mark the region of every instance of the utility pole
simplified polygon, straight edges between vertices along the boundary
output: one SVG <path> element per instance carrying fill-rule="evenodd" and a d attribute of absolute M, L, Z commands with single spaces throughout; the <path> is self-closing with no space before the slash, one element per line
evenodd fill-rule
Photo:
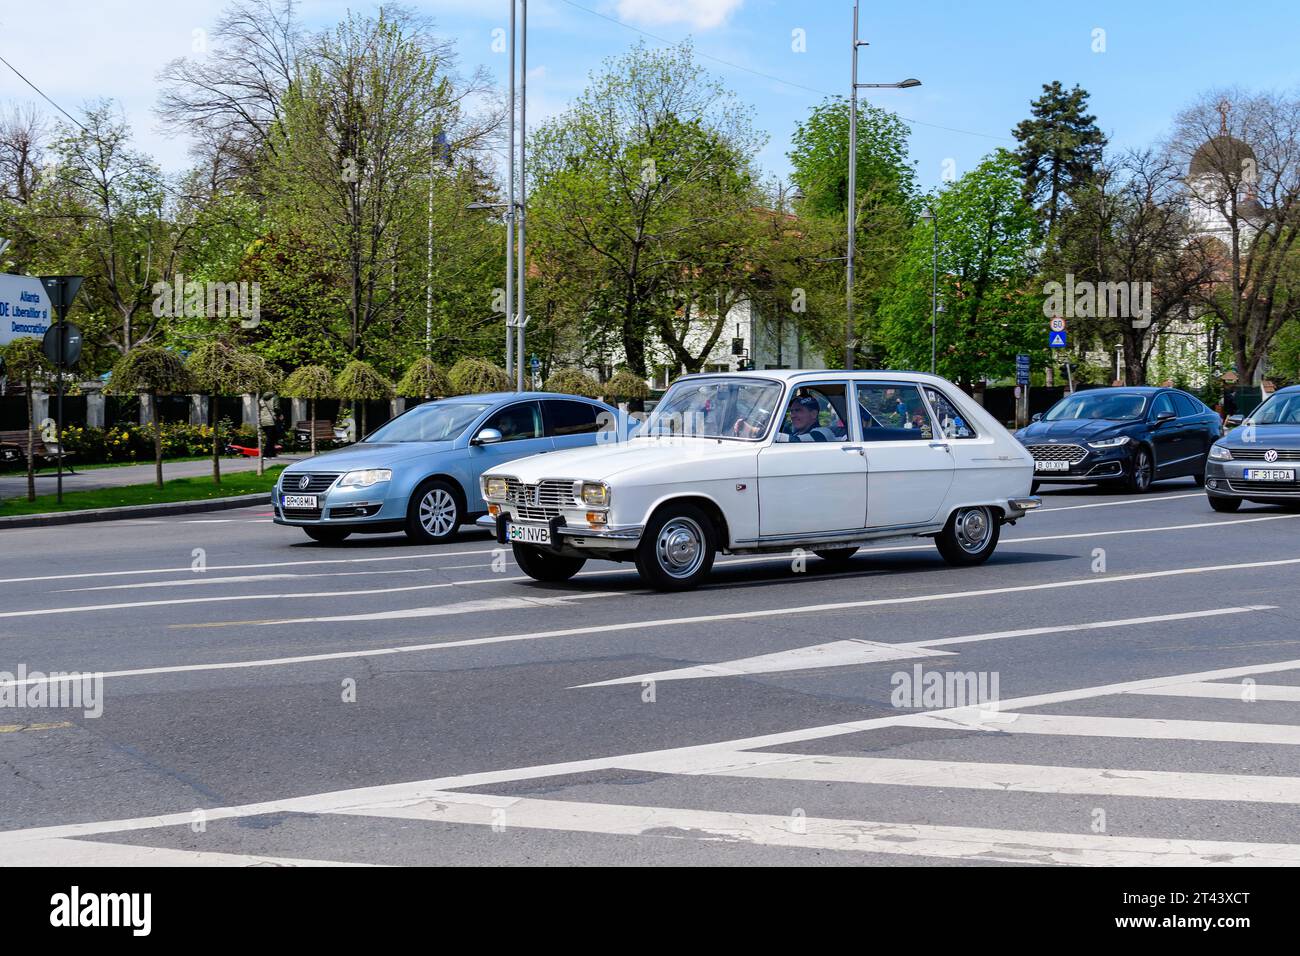
<path fill-rule="evenodd" d="M 506 208 L 507 242 L 505 301 L 506 334 L 505 370 L 508 376 L 513 376 L 514 348 L 514 293 L 513 284 L 515 212 L 515 75 L 516 43 L 515 39 L 516 19 L 516 0 L 510 0 L 509 54 L 510 60 L 508 75 L 509 92 L 508 97 L 509 120 L 508 143 L 508 200 Z"/>
<path fill-rule="evenodd" d="M 523 391 L 525 383 L 525 328 L 528 321 L 525 298 L 526 288 L 526 203 L 527 199 L 526 178 L 526 105 L 527 59 L 527 0 L 521 0 L 520 75 L 521 86 L 519 120 L 519 183 L 520 195 L 518 209 L 518 306 L 516 313 L 516 391 Z"/>

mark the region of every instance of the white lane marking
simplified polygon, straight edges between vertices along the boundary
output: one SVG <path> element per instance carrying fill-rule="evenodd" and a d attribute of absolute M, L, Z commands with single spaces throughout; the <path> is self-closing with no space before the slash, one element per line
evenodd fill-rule
<path fill-rule="evenodd" d="M 1151 689 L 1141 692 L 1146 695 L 1220 699 L 1244 701 L 1248 700 L 1267 701 L 1287 701 L 1300 702 L 1300 686 L 1288 685 L 1259 685 L 1253 684 L 1248 687 L 1242 683 L 1232 684 L 1205 682 L 1198 682 Z"/>
<path fill-rule="evenodd" d="M 337 559 L 304 559 L 288 561 L 224 565 L 208 565 L 207 570 L 248 570 L 264 568 L 333 565 L 400 561 L 427 560 L 438 558 L 479 554 L 491 554 L 497 548 L 444 552 L 416 552 L 399 555 L 374 557 Z M 0 584 L 35 582 L 54 580 L 70 580 L 91 578 L 174 573 L 194 573 L 190 566 L 93 572 L 67 573 L 22 577 L 0 578 Z"/>
<path fill-rule="evenodd" d="M 927 655 L 936 647 L 1003 639 L 1066 633 L 1175 621 L 1276 609 L 1274 605 L 1236 607 L 1075 624 L 1063 624 L 892 644 L 880 644 L 859 640 L 843 641 L 797 648 L 765 655 L 578 685 L 569 689 L 578 689 L 620 684 L 778 672 L 823 667 L 846 666 Z"/>
<path fill-rule="evenodd" d="M 366 649 L 284 658 L 122 670 L 103 673 L 102 677 L 134 676 L 202 670 L 232 669 L 306 663 L 361 657 L 379 656 L 591 634 L 703 623 L 850 610 L 866 607 L 920 603 L 1083 586 L 1122 583 L 1175 576 L 1299 564 L 1300 558 L 1229 565 L 1208 566 L 1111 576 L 1093 576 L 1081 579 L 960 592 L 940 592 L 935 594 L 757 610 L 687 617 L 615 623 L 391 647 Z M 171 602 L 139 602 L 143 605 L 221 600 L 217 598 L 192 598 Z M 468 582 L 453 582 L 448 584 L 420 586 L 426 588 L 457 586 Z"/>
<path fill-rule="evenodd" d="M 913 645 L 887 644 L 857 639 L 848 639 L 712 664 L 705 664 L 579 685 L 578 689 L 621 684 L 772 673 L 832 667 L 837 667 L 945 655 L 949 652 L 927 650 Z"/>
<path fill-rule="evenodd" d="M 222 627 L 238 625 L 263 626 L 300 623 L 370 621 L 419 618 L 551 607 L 563 607 L 580 600 L 616 597 L 623 597 L 622 592 L 580 592 L 551 596 L 536 597 L 522 596 L 503 596 L 436 606 L 398 609 L 349 615 L 324 616 L 271 620 L 220 622 L 178 626 L 185 627 Z"/>
<path fill-rule="evenodd" d="M 368 866 L 368 864 L 191 850 L 69 839 L 50 839 L 17 844 L 7 849 L 2 865 L 7 867 L 128 866 L 166 866 L 170 867 L 215 866 L 244 867 L 253 866 L 308 867 Z"/>
<path fill-rule="evenodd" d="M 426 800 L 444 791 L 615 769 L 645 770 L 661 773 L 690 772 L 690 768 L 717 765 L 719 756 L 743 750 L 778 747 L 900 725 L 914 715 L 904 714 L 809 727 L 742 738 L 628 754 L 590 758 L 547 764 L 468 773 L 430 779 L 365 787 L 221 808 L 210 808 L 203 811 L 209 821 L 282 813 L 325 813 L 345 808 Z M 1029 695 L 998 702 L 1002 708 L 1027 708 L 1142 691 L 1149 688 L 1204 681 L 1227 680 L 1300 669 L 1300 659 L 1157 677 Z M 193 820 L 191 809 L 175 813 L 83 823 L 0 831 L 0 850 L 6 851 L 16 842 L 52 838 L 79 837 L 188 824 Z M 971 713 L 967 708 L 931 712 L 930 716 Z M 753 754 L 754 761 L 762 761 L 767 755 Z"/>
<path fill-rule="evenodd" d="M 50 593 L 77 593 L 171 587 L 212 584 L 245 583 L 258 583 L 271 581 L 313 579 L 328 577 L 347 577 L 351 578 L 373 575 L 423 574 L 436 574 L 453 568 L 435 567 L 414 568 L 388 568 L 380 570 L 353 570 L 304 574 L 290 572 L 274 574 L 228 576 L 210 576 L 205 573 L 196 573 L 187 578 L 162 581 L 139 582 L 76 588 L 58 589 Z"/>
<path fill-rule="evenodd" d="M 1300 804 L 1300 778 L 1295 777 L 1044 765 L 793 754 L 768 754 L 764 756 L 782 758 L 745 766 L 724 764 L 719 769 L 696 771 L 704 775 L 899 786 L 1174 799 Z M 734 764 L 747 755 L 736 754 Z"/>
<path fill-rule="evenodd" d="M 1170 719 L 1018 713 L 999 707 L 999 714 L 1004 722 L 981 721 L 977 713 L 939 715 L 915 714 L 900 723 L 906 726 L 951 729 L 973 729 L 997 733 L 1165 740 L 1184 740 L 1289 745 L 1300 745 L 1300 725 L 1291 725 Z"/>
<path fill-rule="evenodd" d="M 1157 533 L 1164 532 L 1236 525 L 1259 522 L 1293 519 L 1300 518 L 1300 514 L 1282 514 L 1230 520 L 1217 520 L 1197 523 L 1143 528 L 1092 531 L 1048 536 L 1022 537 L 1003 539 L 1002 543 L 1009 544 L 1091 538 L 1102 536 Z"/>
<path fill-rule="evenodd" d="M 1066 511 L 1097 508 L 1175 500 L 1190 498 L 1205 498 L 1205 493 L 1193 493 L 1156 497 L 1146 496 L 1121 500 L 1087 504 L 1057 507 L 1053 506 L 1046 506 L 1034 512 L 1036 514 L 1046 514 Z"/>
<path fill-rule="evenodd" d="M 1012 863 L 1065 864 L 1092 866 L 1189 866 L 1222 865 L 1279 866 L 1300 864 L 1300 845 L 1173 839 L 881 822 L 834 818 L 801 817 L 796 827 L 790 816 L 655 806 L 641 806 L 442 792 L 412 804 L 371 806 L 335 811 L 339 814 L 497 827 L 503 818 L 510 827 L 555 831 L 680 839 L 949 859 L 978 859 Z"/>

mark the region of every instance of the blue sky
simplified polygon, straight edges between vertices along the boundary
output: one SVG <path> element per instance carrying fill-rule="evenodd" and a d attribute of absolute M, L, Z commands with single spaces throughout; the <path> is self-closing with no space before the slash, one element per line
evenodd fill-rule
<path fill-rule="evenodd" d="M 1300 86 L 1295 46 L 1300 8 L 1290 2 L 1101 2 L 1084 5 L 1002 0 L 974 3 L 932 1 L 927 3 L 863 4 L 861 81 L 882 82 L 917 76 L 925 85 L 907 91 L 870 91 L 870 100 L 913 120 L 911 146 L 922 187 L 938 186 L 947 160 L 959 176 L 998 145 L 1013 145 L 1010 132 L 1044 82 L 1055 79 L 1087 88 L 1097 120 L 1118 148 L 1154 144 L 1165 134 L 1175 113 L 1200 92 L 1211 88 L 1285 89 Z M 605 57 L 620 54 L 647 33 L 672 41 L 692 35 L 703 62 L 756 110 L 755 124 L 769 139 L 758 160 L 770 175 L 788 175 L 786 152 L 794 126 L 825 93 L 847 92 L 852 2 L 841 0 L 534 0 L 530 3 L 529 92 L 530 120 L 562 111 Z M 211 27 L 223 0 L 52 0 L 20 6 L 11 0 L 0 11 L 0 52 L 68 109 L 100 95 L 121 100 L 139 143 L 172 171 L 186 164 L 185 138 L 159 128 L 151 112 L 156 98 L 155 74 L 166 61 L 189 53 L 195 30 Z M 439 32 L 455 41 L 464 67 L 484 66 L 504 81 L 506 59 L 492 50 L 493 30 L 505 26 L 509 0 L 425 0 L 410 5 L 433 16 Z M 367 3 L 302 0 L 301 13 L 310 24 L 327 24 L 348 9 L 369 10 Z M 0 66 L 0 101 L 32 101 L 36 96 Z M 806 52 L 791 49 L 795 30 L 804 30 Z M 1104 52 L 1094 52 L 1096 30 L 1104 31 Z"/>

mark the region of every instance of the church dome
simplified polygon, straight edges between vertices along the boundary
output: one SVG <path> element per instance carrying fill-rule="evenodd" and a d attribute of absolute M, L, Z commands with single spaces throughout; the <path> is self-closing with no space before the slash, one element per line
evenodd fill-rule
<path fill-rule="evenodd" d="M 1209 174 L 1221 176 L 1230 171 L 1239 176 L 1243 168 L 1243 162 L 1247 160 L 1254 162 L 1256 158 L 1254 151 L 1248 144 L 1230 135 L 1222 134 L 1208 141 L 1198 148 L 1190 163 L 1188 175 L 1193 178 Z"/>

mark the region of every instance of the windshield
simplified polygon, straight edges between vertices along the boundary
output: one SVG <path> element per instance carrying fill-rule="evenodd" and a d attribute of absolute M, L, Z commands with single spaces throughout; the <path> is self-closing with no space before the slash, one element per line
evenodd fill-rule
<path fill-rule="evenodd" d="M 1089 419 L 1123 421 L 1137 420 L 1143 416 L 1146 405 L 1146 396 L 1134 393 L 1089 393 L 1085 392 L 1066 397 L 1051 408 L 1042 418 L 1046 421 Z"/>
<path fill-rule="evenodd" d="M 491 405 L 486 403 L 444 402 L 428 402 L 420 405 L 383 425 L 366 437 L 365 442 L 429 442 L 454 440 Z"/>
<path fill-rule="evenodd" d="M 674 384 L 663 397 L 649 420 L 639 434 L 643 436 L 680 436 L 757 441 L 764 436 L 773 417 L 782 392 L 781 384 L 768 380 L 729 377 L 710 379 L 687 379 Z"/>
<path fill-rule="evenodd" d="M 1251 422 L 1258 425 L 1300 425 L 1300 393 L 1276 394 L 1265 401 L 1250 417 Z"/>

